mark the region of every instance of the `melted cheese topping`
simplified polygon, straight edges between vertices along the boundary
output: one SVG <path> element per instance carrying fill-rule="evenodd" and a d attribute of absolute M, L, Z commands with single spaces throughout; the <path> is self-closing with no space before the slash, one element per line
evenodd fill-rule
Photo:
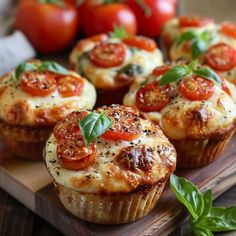
<path fill-rule="evenodd" d="M 15 77 L 15 71 L 13 71 L 0 78 L 0 119 L 7 123 L 15 125 L 32 126 L 54 125 L 57 121 L 73 111 L 81 109 L 92 109 L 96 101 L 96 92 L 94 87 L 86 79 L 82 78 L 77 74 L 73 72 L 69 72 L 69 74 L 82 79 L 84 83 L 84 87 L 80 96 L 65 97 L 61 96 L 57 90 L 51 94 L 45 97 L 33 96 L 23 91 L 20 86 L 19 83 Z"/>
<path fill-rule="evenodd" d="M 168 105 L 159 112 L 155 112 L 143 113 L 145 117 L 159 124 L 165 135 L 169 138 L 177 140 L 188 138 L 197 139 L 207 137 L 210 135 L 223 132 L 236 123 L 236 104 L 235 99 L 236 91 L 236 87 L 230 83 L 226 82 L 231 91 L 232 98 L 219 87 L 215 85 L 215 93 L 206 101 L 192 101 L 188 100 L 179 93 Z M 146 79 L 141 77 L 136 81 L 137 82 L 132 84 L 129 91 L 125 96 L 123 102 L 126 105 L 136 107 L 136 94 L 141 85 Z M 148 79 L 152 80 L 155 78 L 150 78 Z"/>
<path fill-rule="evenodd" d="M 236 67 L 232 68 L 231 70 L 223 72 L 220 72 L 220 73 L 223 78 L 236 85 Z"/>
<path fill-rule="evenodd" d="M 170 49 L 170 57 L 171 61 L 176 61 L 182 59 L 180 60 L 185 60 L 189 61 L 193 59 L 193 58 L 191 50 L 191 46 L 189 50 L 186 50 L 186 46 L 185 43 L 187 42 L 191 43 L 191 39 L 190 41 L 185 41 L 181 44 L 179 45 L 178 46 L 176 42 L 174 42 Z M 211 35 L 211 40 L 209 43 L 208 48 L 209 48 L 214 45 L 222 42 L 228 44 L 234 48 L 236 49 L 236 40 L 234 39 L 233 38 L 221 33 L 220 32 L 218 28 L 214 28 L 216 29 L 212 31 L 208 31 Z M 198 60 L 203 63 L 204 61 L 204 54 L 203 54 L 198 57 Z M 199 33 L 203 31 L 205 31 L 203 30 L 201 31 L 199 31 Z"/>
<path fill-rule="evenodd" d="M 78 71 L 82 70 L 84 76 L 92 82 L 97 88 L 106 89 L 114 89 L 125 86 L 121 82 L 114 80 L 119 70 L 125 66 L 131 64 L 135 64 L 141 66 L 143 71 L 142 71 L 141 75 L 146 75 L 152 71 L 156 66 L 163 64 L 163 58 L 160 50 L 158 48 L 152 52 L 150 52 L 133 47 L 125 46 L 126 55 L 123 63 L 119 66 L 110 68 L 106 68 L 98 67 L 91 62 L 89 58 L 85 53 L 90 51 L 99 43 L 87 39 L 79 42 L 75 49 L 72 52 L 70 56 L 70 62 Z M 121 42 L 121 40 L 115 39 L 109 39 L 108 42 L 117 43 Z"/>
<path fill-rule="evenodd" d="M 168 139 L 164 136 L 162 132 L 158 127 L 146 120 L 141 120 L 142 130 L 142 134 L 139 138 L 132 141 L 133 142 L 123 141 L 112 141 L 106 140 L 100 137 L 96 140 L 96 143 L 98 152 L 94 164 L 84 170 L 76 171 L 69 170 L 62 168 L 57 157 L 57 142 L 55 136 L 52 134 L 47 143 L 45 149 L 45 157 L 46 165 L 50 173 L 56 182 L 57 183 L 67 188 L 86 193 L 110 193 L 129 192 L 144 185 L 148 185 L 152 186 L 163 179 L 168 178 L 170 174 L 174 171 L 176 163 L 176 153 L 173 145 L 169 143 Z M 136 147 L 141 145 L 145 145 L 153 150 L 154 154 L 152 161 L 151 170 L 147 172 L 139 170 L 137 172 L 123 168 L 117 161 L 117 157 L 122 148 L 130 146 Z"/>

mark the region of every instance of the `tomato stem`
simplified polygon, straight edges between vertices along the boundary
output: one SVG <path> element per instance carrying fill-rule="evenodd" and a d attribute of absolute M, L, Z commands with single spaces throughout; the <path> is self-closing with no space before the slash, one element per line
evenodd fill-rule
<path fill-rule="evenodd" d="M 139 6 L 144 12 L 146 17 L 150 17 L 152 13 L 152 11 L 150 7 L 142 0 L 135 0 L 136 2 Z"/>
<path fill-rule="evenodd" d="M 46 4 L 53 4 L 59 7 L 64 8 L 65 8 L 65 2 L 64 4 L 63 0 L 38 0 L 39 3 Z"/>

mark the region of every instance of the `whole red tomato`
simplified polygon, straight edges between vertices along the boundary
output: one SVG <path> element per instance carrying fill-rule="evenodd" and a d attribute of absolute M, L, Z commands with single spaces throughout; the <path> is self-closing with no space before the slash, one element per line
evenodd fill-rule
<path fill-rule="evenodd" d="M 160 35 L 161 29 L 164 23 L 169 20 L 176 16 L 176 2 L 173 0 L 127 0 L 127 4 L 128 4 L 135 14 L 137 20 L 138 26 L 138 33 L 142 34 L 143 35 L 151 37 L 155 37 Z"/>
<path fill-rule="evenodd" d="M 25 0 L 20 2 L 18 8 L 16 16 L 16 20 L 15 25 L 16 29 L 20 30 L 24 33 L 35 48 L 38 52 L 43 53 L 49 53 L 59 51 L 66 48 L 73 40 L 77 34 L 79 26 L 79 20 L 78 13 L 75 7 L 73 7 L 70 3 L 59 1 L 64 5 L 60 6 L 52 3 L 41 3 L 36 0 Z"/>
<path fill-rule="evenodd" d="M 96 34 L 105 33 L 113 31 L 115 25 L 120 26 L 124 26 L 127 33 L 132 34 L 136 34 L 137 30 L 137 24 L 135 16 L 131 9 L 125 4 L 121 3 L 117 3 L 99 4 L 93 0 L 89 0 L 84 2 L 80 8 L 80 12 L 82 21 L 82 28 L 85 36 L 90 36 Z"/>

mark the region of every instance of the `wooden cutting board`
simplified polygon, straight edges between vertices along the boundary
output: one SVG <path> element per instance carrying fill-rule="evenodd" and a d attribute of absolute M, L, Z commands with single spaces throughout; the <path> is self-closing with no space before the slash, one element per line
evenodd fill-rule
<path fill-rule="evenodd" d="M 132 223 L 114 226 L 108 226 L 92 224 L 76 218 L 64 209 L 53 190 L 52 180 L 47 171 L 44 163 L 36 162 L 31 162 L 19 159 L 11 155 L 9 151 L 5 149 L 4 145 L 0 141 L 0 186 L 34 212 L 49 222 L 66 235 L 112 235 L 112 236 L 129 234 L 130 235 L 159 235 L 163 236 L 167 235 L 176 229 L 184 220 L 186 216 L 184 209 L 178 202 L 173 194 L 167 185 L 157 205 L 152 212 L 142 219 L 136 222 Z M 217 161 L 207 166 L 193 169 L 184 169 L 176 171 L 177 175 L 182 176 L 189 179 L 199 186 L 202 191 L 212 188 L 215 198 L 236 183 L 236 134 L 228 146 L 226 150 Z"/>

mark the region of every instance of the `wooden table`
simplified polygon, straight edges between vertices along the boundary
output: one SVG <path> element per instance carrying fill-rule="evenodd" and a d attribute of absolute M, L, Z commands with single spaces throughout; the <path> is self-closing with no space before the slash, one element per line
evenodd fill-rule
<path fill-rule="evenodd" d="M 18 236 L 48 236 L 46 235 L 55 236 L 61 236 L 62 234 L 56 229 L 41 218 L 36 215 L 4 191 L 4 190 L 0 189 L 0 236 L 12 236 L 10 235 Z M 214 205 L 222 205 L 226 206 L 231 205 L 236 205 L 236 184 L 234 186 L 214 201 Z M 172 236 L 181 236 L 182 228 L 180 228 L 170 235 Z M 219 235 L 231 236 L 236 235 L 236 232 L 233 232 L 225 234 L 221 234 Z"/>

